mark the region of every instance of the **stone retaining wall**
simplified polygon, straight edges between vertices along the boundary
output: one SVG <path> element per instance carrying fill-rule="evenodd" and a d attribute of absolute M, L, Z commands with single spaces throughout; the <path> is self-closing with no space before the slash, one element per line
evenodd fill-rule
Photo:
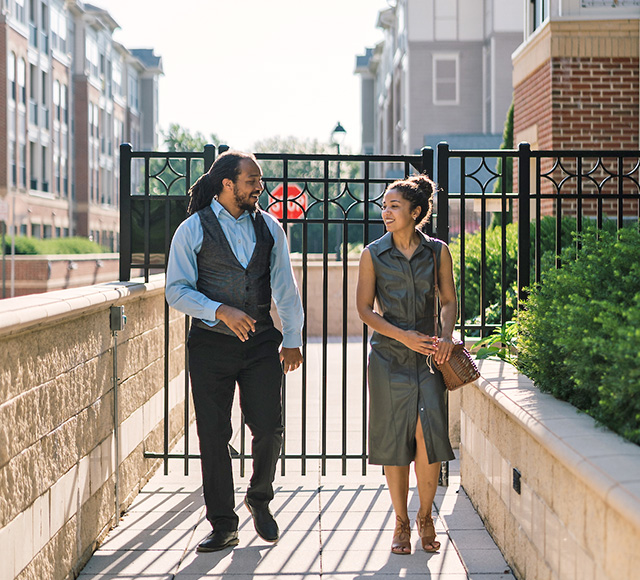
<path fill-rule="evenodd" d="M 134 497 L 158 466 L 158 461 L 144 459 L 143 451 L 163 449 L 164 276 L 154 276 L 149 283 L 113 283 L 10 299 L 0 301 L 0 547 L 0 577 L 38 580 L 73 578 L 88 559 L 97 545 Z M 170 331 L 171 420 L 170 435 L 173 442 L 181 436 L 184 404 L 184 318 L 173 310 Z M 119 452 L 119 504 L 116 511 L 115 486 L 116 478 L 114 424 L 113 335 L 110 329 L 110 308 L 113 304 L 124 306 L 128 324 L 117 335 Z"/>
<path fill-rule="evenodd" d="M 461 395 L 461 477 L 464 488 L 517 577 L 521 579 L 615 580 L 637 577 L 640 569 L 640 554 L 637 547 L 640 543 L 640 448 L 596 424 L 594 420 L 572 406 L 537 390 L 528 378 L 517 374 L 509 365 L 485 361 L 479 365 L 484 378 L 475 386 L 463 387 Z"/>

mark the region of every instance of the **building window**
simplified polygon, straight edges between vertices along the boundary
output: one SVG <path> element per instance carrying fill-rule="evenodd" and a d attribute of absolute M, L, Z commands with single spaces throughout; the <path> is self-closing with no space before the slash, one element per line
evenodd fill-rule
<path fill-rule="evenodd" d="M 20 184 L 22 187 L 26 187 L 26 177 L 27 173 L 26 164 L 26 144 L 20 144 L 20 156 L 19 160 L 20 174 Z"/>
<path fill-rule="evenodd" d="M 17 174 L 16 151 L 16 146 L 15 142 L 11 141 L 9 143 L 10 171 L 11 171 L 11 183 L 13 186 L 17 186 Z"/>
<path fill-rule="evenodd" d="M 29 146 L 30 156 L 30 190 L 38 190 L 38 180 L 37 167 L 36 160 L 38 159 L 37 152 L 37 144 L 34 142 L 30 142 Z"/>
<path fill-rule="evenodd" d="M 41 152 L 42 156 L 41 161 L 41 175 L 42 183 L 41 187 L 42 191 L 47 192 L 50 190 L 49 183 L 49 170 L 48 155 L 48 151 L 47 147 L 43 145 Z"/>
<path fill-rule="evenodd" d="M 68 124 L 68 106 L 67 89 L 66 85 L 62 84 L 60 90 L 60 96 L 61 118 L 62 123 L 66 125 Z"/>
<path fill-rule="evenodd" d="M 56 7 L 51 5 L 51 26 L 52 48 L 58 51 L 65 53 L 66 51 L 67 25 L 65 13 Z"/>
<path fill-rule="evenodd" d="M 18 59 L 17 74 L 17 78 L 18 94 L 19 102 L 26 106 L 26 63 L 24 58 Z"/>
<path fill-rule="evenodd" d="M 85 46 L 86 54 L 86 68 L 91 76 L 98 80 L 99 74 L 99 64 L 100 58 L 97 41 L 91 37 L 87 37 Z"/>
<path fill-rule="evenodd" d="M 533 30 L 538 29 L 549 15 L 549 6 L 548 4 L 549 0 L 531 0 L 531 21 L 533 25 Z M 611 5 L 612 0 L 609 0 L 609 5 Z"/>
<path fill-rule="evenodd" d="M 59 122 L 61 118 L 60 109 L 61 111 L 60 104 L 60 82 L 56 79 L 53 84 L 53 92 L 52 96 L 53 110 L 53 114 L 54 120 Z"/>
<path fill-rule="evenodd" d="M 9 96 L 10 100 L 15 101 L 16 97 L 16 56 L 14 52 L 10 52 L 8 60 L 8 71 L 7 71 L 10 88 L 9 92 Z"/>
<path fill-rule="evenodd" d="M 19 21 L 23 23 L 25 23 L 25 0 L 15 0 L 15 18 Z"/>
<path fill-rule="evenodd" d="M 114 95 L 118 96 L 122 96 L 122 68 L 120 62 L 115 59 L 112 64 L 112 83 L 113 91 Z"/>
<path fill-rule="evenodd" d="M 442 54 L 434 55 L 433 56 L 433 102 L 437 105 L 455 105 L 459 104 L 459 56 L 456 54 L 448 55 Z"/>

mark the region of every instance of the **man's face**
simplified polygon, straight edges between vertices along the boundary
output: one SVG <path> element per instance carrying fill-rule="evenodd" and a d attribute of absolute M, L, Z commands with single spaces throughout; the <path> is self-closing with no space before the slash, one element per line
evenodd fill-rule
<path fill-rule="evenodd" d="M 262 171 L 259 165 L 251 159 L 243 159 L 240 164 L 241 170 L 233 187 L 234 198 L 236 204 L 239 209 L 251 212 L 255 210 L 258 199 L 264 188 L 262 180 Z"/>

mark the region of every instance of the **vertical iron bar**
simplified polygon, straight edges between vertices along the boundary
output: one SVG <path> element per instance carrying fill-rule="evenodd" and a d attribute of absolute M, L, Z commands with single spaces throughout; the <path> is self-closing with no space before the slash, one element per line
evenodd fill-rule
<path fill-rule="evenodd" d="M 367 372 L 368 350 L 368 327 L 363 322 L 362 327 L 362 367 L 363 371 L 362 382 L 362 423 L 361 472 L 363 476 L 367 473 L 367 437 L 368 430 L 367 411 L 368 401 Z M 369 221 L 370 217 L 369 212 L 370 188 L 370 162 L 365 159 L 364 166 L 364 183 L 363 192 L 364 210 L 363 214 L 364 218 L 363 231 L 363 247 L 369 243 Z"/>
<path fill-rule="evenodd" d="M 507 158 L 510 154 L 505 153 L 501 157 L 501 163 L 502 173 L 500 193 L 501 197 L 501 245 L 502 249 L 501 270 L 501 313 L 500 322 L 503 326 L 507 321 L 507 260 L 508 256 L 507 239 L 507 203 L 506 180 L 505 176 L 508 168 Z"/>
<path fill-rule="evenodd" d="M 439 191 L 437 197 L 437 219 L 436 234 L 439 239 L 448 244 L 449 242 L 449 176 L 449 145 L 443 142 L 438 144 L 437 149 L 438 181 Z"/>
<path fill-rule="evenodd" d="M 347 452 L 347 435 L 348 431 L 347 418 L 348 409 L 347 390 L 347 351 L 348 341 L 347 339 L 348 313 L 348 227 L 347 217 L 345 214 L 343 224 L 343 248 L 341 253 L 342 261 L 343 280 L 342 289 L 342 390 L 342 474 L 346 476 L 347 462 L 346 458 Z"/>
<path fill-rule="evenodd" d="M 541 279 L 541 258 L 542 254 L 541 231 L 541 222 L 542 218 L 541 211 L 541 170 L 541 159 L 538 155 L 535 160 L 535 189 L 534 193 L 535 199 L 536 223 L 535 230 L 535 282 L 539 283 Z"/>
<path fill-rule="evenodd" d="M 185 364 L 184 379 L 184 395 L 185 399 L 184 408 L 184 419 L 185 423 L 184 440 L 184 474 L 185 476 L 189 475 L 190 436 L 190 392 L 189 369 L 189 361 L 187 343 L 190 325 L 190 317 L 185 314 L 184 341 Z"/>
<path fill-rule="evenodd" d="M 132 148 L 131 144 L 127 143 L 120 144 L 120 179 L 119 183 L 120 197 L 120 258 L 119 262 L 120 276 L 120 281 L 129 281 L 131 268 L 131 233 L 132 227 L 131 204 L 131 170 Z"/>
<path fill-rule="evenodd" d="M 582 218 L 583 198 L 584 194 L 582 180 L 583 176 L 582 172 L 583 170 L 583 158 L 581 154 L 578 154 L 576 159 L 577 187 L 576 220 L 576 231 L 579 235 L 583 230 Z M 581 241 L 578 235 L 576 238 L 576 253 L 581 248 Z M 598 190 L 601 194 L 601 185 L 598 185 Z"/>
<path fill-rule="evenodd" d="M 327 358 L 328 316 L 328 276 L 329 230 L 329 160 L 325 158 L 324 165 L 324 192 L 323 215 L 323 304 L 322 308 L 323 316 L 322 345 L 322 367 L 321 390 L 321 462 L 322 466 L 321 470 L 322 476 L 326 475 L 327 449 L 327 378 L 328 362 Z"/>
<path fill-rule="evenodd" d="M 151 226 L 150 219 L 150 205 L 151 201 L 150 188 L 150 159 L 149 155 L 144 155 L 144 161 L 145 165 L 144 190 L 143 200 L 144 204 L 144 217 L 143 221 L 144 227 L 144 277 L 145 283 L 149 283 L 150 259 L 150 240 L 151 234 L 150 230 Z"/>
<path fill-rule="evenodd" d="M 305 317 L 303 328 L 303 341 L 302 350 L 303 356 L 302 369 L 301 426 L 302 430 L 301 443 L 301 474 L 306 476 L 307 450 L 307 386 L 308 388 L 307 375 L 308 366 L 307 355 L 308 351 L 307 346 L 308 322 L 307 318 Z M 302 225 L 303 230 L 302 251 L 302 293 L 303 311 L 307 313 L 308 299 L 308 223 L 305 218 Z"/>
<path fill-rule="evenodd" d="M 529 287 L 530 283 L 530 171 L 531 149 L 529 144 L 524 142 L 519 144 L 518 155 L 518 203 L 519 209 L 518 232 L 518 262 L 517 273 L 518 297 L 520 301 L 525 300 L 527 295 L 525 288 Z"/>
<path fill-rule="evenodd" d="M 286 383 L 287 385 L 286 376 L 283 372 L 281 383 L 281 397 L 283 430 L 282 446 L 280 452 L 280 461 L 281 475 L 285 476 L 286 470 L 286 454 L 287 438 L 286 419 L 287 415 L 286 410 Z M 289 181 L 288 168 L 289 159 L 285 157 L 283 160 L 283 192 L 282 196 L 283 220 L 283 228 L 286 234 L 288 231 L 288 185 Z"/>
<path fill-rule="evenodd" d="M 169 373 L 170 369 L 169 364 L 169 341 L 170 337 L 169 326 L 169 306 L 165 298 L 164 305 L 164 376 L 163 385 L 164 407 L 164 419 L 163 430 L 164 436 L 163 451 L 164 457 L 163 461 L 164 465 L 164 475 L 168 475 L 169 465 L 168 466 L 169 454 L 169 439 L 170 435 L 169 430 L 169 407 L 170 403 L 169 392 Z"/>
<path fill-rule="evenodd" d="M 618 188 L 617 221 L 617 230 L 623 228 L 624 207 L 623 186 L 623 174 L 624 170 L 623 163 L 623 156 L 619 155 L 617 160 L 618 170 Z"/>

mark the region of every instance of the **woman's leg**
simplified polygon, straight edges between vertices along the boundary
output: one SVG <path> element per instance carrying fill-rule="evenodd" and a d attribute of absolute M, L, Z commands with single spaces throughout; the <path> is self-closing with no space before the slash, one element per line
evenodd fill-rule
<path fill-rule="evenodd" d="M 392 503 L 396 517 L 394 536 L 391 551 L 397 554 L 411 554 L 410 531 L 411 528 L 407 511 L 407 507 L 409 484 L 409 466 L 385 466 L 384 470 L 391 497 Z"/>
<path fill-rule="evenodd" d="M 385 466 L 384 470 L 391 497 L 393 507 L 396 515 L 401 517 L 403 521 L 408 520 L 407 506 L 409 486 L 409 466 Z"/>
<path fill-rule="evenodd" d="M 420 501 L 420 508 L 418 514 L 418 518 L 431 518 L 432 506 L 437 488 L 438 480 L 441 466 L 440 462 L 429 463 L 423 431 L 419 416 L 416 431 L 416 445 L 415 470 Z M 433 549 L 437 550 L 440 546 L 439 542 L 431 541 L 425 546 L 423 542 L 424 549 Z M 435 531 L 433 537 L 435 540 Z"/>

